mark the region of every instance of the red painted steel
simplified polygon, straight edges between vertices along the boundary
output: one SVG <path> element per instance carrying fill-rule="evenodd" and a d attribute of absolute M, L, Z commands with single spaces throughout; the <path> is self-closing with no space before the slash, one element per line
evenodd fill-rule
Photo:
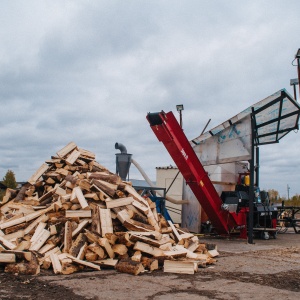
<path fill-rule="evenodd" d="M 222 201 L 219 196 L 208 176 L 197 156 L 186 137 L 182 129 L 178 123 L 172 112 L 165 113 L 163 111 L 159 113 L 149 114 L 148 113 L 147 118 L 153 131 L 157 137 L 164 145 L 173 159 L 179 170 L 188 184 L 209 218 L 216 230 L 220 234 L 229 234 L 232 230 L 238 226 L 242 226 L 241 237 L 246 234 L 246 213 L 230 213 L 227 211 L 222 209 Z"/>

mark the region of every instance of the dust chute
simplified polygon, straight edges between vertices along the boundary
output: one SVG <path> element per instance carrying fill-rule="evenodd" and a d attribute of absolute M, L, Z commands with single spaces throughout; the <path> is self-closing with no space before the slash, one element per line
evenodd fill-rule
<path fill-rule="evenodd" d="M 131 163 L 131 160 L 132 154 L 128 154 L 127 151 L 126 147 L 123 144 L 119 143 L 115 143 L 115 149 L 117 149 L 121 151 L 121 153 L 117 153 L 116 156 L 116 172 L 122 179 L 122 180 L 126 181 L 126 178 L 129 178 L 129 171 Z"/>
<path fill-rule="evenodd" d="M 150 187 L 155 188 L 157 188 L 149 178 L 145 172 L 137 162 L 133 159 L 132 158 L 132 154 L 127 154 L 127 150 L 125 146 L 123 144 L 119 143 L 115 143 L 115 149 L 117 149 L 121 151 L 121 153 L 117 153 L 116 156 L 116 172 L 121 178 L 121 179 L 126 181 L 127 176 L 129 181 L 129 171 L 131 164 L 131 163 L 136 167 Z M 165 199 L 172 203 L 177 204 L 187 204 L 190 202 L 187 200 L 179 200 L 166 196 Z M 158 193 L 161 197 L 165 197 L 163 195 L 160 191 L 156 191 L 157 195 Z"/>

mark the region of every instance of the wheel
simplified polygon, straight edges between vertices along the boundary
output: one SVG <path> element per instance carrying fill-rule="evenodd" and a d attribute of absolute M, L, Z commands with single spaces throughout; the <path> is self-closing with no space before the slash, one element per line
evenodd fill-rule
<path fill-rule="evenodd" d="M 265 240 L 267 240 L 271 237 L 270 236 L 268 232 L 262 232 L 261 234 L 261 238 Z"/>

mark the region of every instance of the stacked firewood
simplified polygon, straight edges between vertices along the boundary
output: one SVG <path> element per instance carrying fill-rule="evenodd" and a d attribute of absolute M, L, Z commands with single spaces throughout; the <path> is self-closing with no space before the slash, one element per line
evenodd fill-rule
<path fill-rule="evenodd" d="M 218 253 L 216 249 L 207 249 L 207 245 L 201 243 L 197 237 L 169 221 L 156 211 L 156 204 L 146 197 L 142 197 L 132 186 L 130 182 L 122 181 L 119 176 L 111 172 L 95 160 L 95 155 L 91 152 L 80 148 L 72 141 L 43 164 L 19 190 L 7 189 L 6 193 L 1 204 L 0 237 L 0 265 L 4 265 L 4 271 L 20 274 L 38 274 L 41 268 L 47 269 L 52 268 L 55 274 L 69 274 L 85 269 L 114 268 L 119 271 L 136 275 L 146 270 L 153 271 L 163 266 L 165 272 L 185 273 L 192 274 L 199 268 L 216 262 L 214 258 Z"/>

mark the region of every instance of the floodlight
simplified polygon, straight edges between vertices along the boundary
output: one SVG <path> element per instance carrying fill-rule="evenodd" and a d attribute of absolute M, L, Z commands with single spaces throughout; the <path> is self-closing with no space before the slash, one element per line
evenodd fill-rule
<path fill-rule="evenodd" d="M 176 105 L 176 107 L 177 111 L 181 111 L 185 109 L 184 108 L 183 104 L 179 104 L 181 105 Z"/>

